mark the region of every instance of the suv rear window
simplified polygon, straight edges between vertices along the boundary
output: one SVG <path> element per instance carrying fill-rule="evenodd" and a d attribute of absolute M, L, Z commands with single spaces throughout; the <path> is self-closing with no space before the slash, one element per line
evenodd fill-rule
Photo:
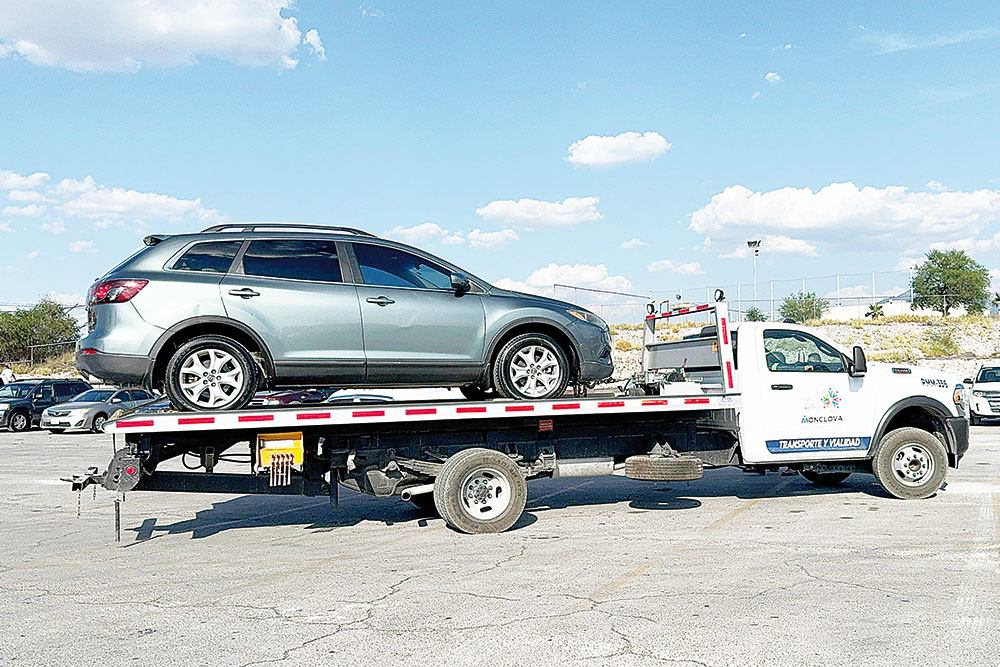
<path fill-rule="evenodd" d="M 243 272 L 247 275 L 313 281 L 332 282 L 341 282 L 342 278 L 335 242 L 323 240 L 256 240 L 251 242 L 243 257 Z"/>
<path fill-rule="evenodd" d="M 177 270 L 194 271 L 216 273 L 227 273 L 243 241 L 237 240 L 226 241 L 204 242 L 193 245 L 179 258 L 175 261 L 171 268 Z"/>

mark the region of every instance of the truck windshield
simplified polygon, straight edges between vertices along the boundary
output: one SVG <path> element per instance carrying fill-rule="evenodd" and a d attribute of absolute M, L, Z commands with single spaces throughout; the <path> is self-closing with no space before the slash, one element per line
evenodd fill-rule
<path fill-rule="evenodd" d="M 12 383 L 0 387 L 0 398 L 23 398 L 29 395 L 36 385 L 33 383 Z"/>
<path fill-rule="evenodd" d="M 1000 382 L 1000 367 L 985 367 L 980 370 L 976 380 L 977 383 Z"/>

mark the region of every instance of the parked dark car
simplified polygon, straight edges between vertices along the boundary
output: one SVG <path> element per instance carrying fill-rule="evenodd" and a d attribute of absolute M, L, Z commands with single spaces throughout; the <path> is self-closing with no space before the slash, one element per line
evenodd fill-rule
<path fill-rule="evenodd" d="M 5 427 L 14 432 L 23 432 L 38 424 L 45 409 L 50 406 L 67 401 L 78 394 L 91 388 L 90 384 L 78 379 L 37 379 L 35 380 L 19 380 L 0 387 L 0 427 Z"/>
<path fill-rule="evenodd" d="M 196 234 L 147 236 L 144 248 L 100 278 L 88 291 L 89 334 L 77 343 L 77 365 L 85 377 L 96 377 L 115 384 L 163 388 L 175 407 L 188 410 L 238 409 L 247 405 L 259 389 L 289 387 L 460 387 L 468 398 L 482 399 L 493 393 L 513 399 L 544 399 L 563 395 L 569 385 L 587 385 L 612 375 L 610 331 L 603 319 L 578 306 L 558 300 L 501 289 L 421 250 L 350 228 L 267 224 L 233 224 L 215 226 Z"/>

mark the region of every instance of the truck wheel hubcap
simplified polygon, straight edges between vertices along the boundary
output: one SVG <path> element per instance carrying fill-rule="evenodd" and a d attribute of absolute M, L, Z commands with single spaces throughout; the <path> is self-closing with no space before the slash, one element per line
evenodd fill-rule
<path fill-rule="evenodd" d="M 488 521 L 500 516 L 511 503 L 511 484 L 504 474 L 495 469 L 480 469 L 467 476 L 461 487 L 461 504 L 463 509 L 468 515 L 477 520 Z"/>
<path fill-rule="evenodd" d="M 232 401 L 241 393 L 245 383 L 245 375 L 243 369 L 234 356 L 227 352 L 216 348 L 207 348 L 192 353 L 186 358 L 181 366 L 179 382 L 181 391 L 191 401 L 200 407 L 213 408 L 222 406 Z"/>
<path fill-rule="evenodd" d="M 514 354 L 510 364 L 509 372 L 510 380 L 517 391 L 526 396 L 534 398 L 545 395 L 559 384 L 562 372 L 558 359 L 551 349 L 539 345 L 531 345 L 520 349 Z"/>
<path fill-rule="evenodd" d="M 913 443 L 900 448 L 893 457 L 892 467 L 894 475 L 903 484 L 909 486 L 918 486 L 934 473 L 934 461 L 929 451 L 920 444 Z"/>

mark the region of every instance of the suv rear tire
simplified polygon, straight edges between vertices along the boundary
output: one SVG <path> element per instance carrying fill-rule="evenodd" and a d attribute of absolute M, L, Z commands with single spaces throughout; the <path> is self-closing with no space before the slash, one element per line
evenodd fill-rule
<path fill-rule="evenodd" d="M 494 385 L 498 393 L 506 397 L 521 400 L 542 400 L 561 396 L 565 391 L 570 379 L 570 365 L 566 354 L 558 343 L 551 337 L 543 334 L 533 334 L 529 333 L 516 336 L 506 343 L 497 355 L 493 370 Z"/>
<path fill-rule="evenodd" d="M 181 345 L 171 356 L 166 368 L 165 389 L 171 404 L 176 408 L 189 411 L 224 410 L 237 410 L 246 406 L 254 396 L 259 379 L 257 367 L 248 350 L 237 341 L 220 336 L 199 336 Z"/>

